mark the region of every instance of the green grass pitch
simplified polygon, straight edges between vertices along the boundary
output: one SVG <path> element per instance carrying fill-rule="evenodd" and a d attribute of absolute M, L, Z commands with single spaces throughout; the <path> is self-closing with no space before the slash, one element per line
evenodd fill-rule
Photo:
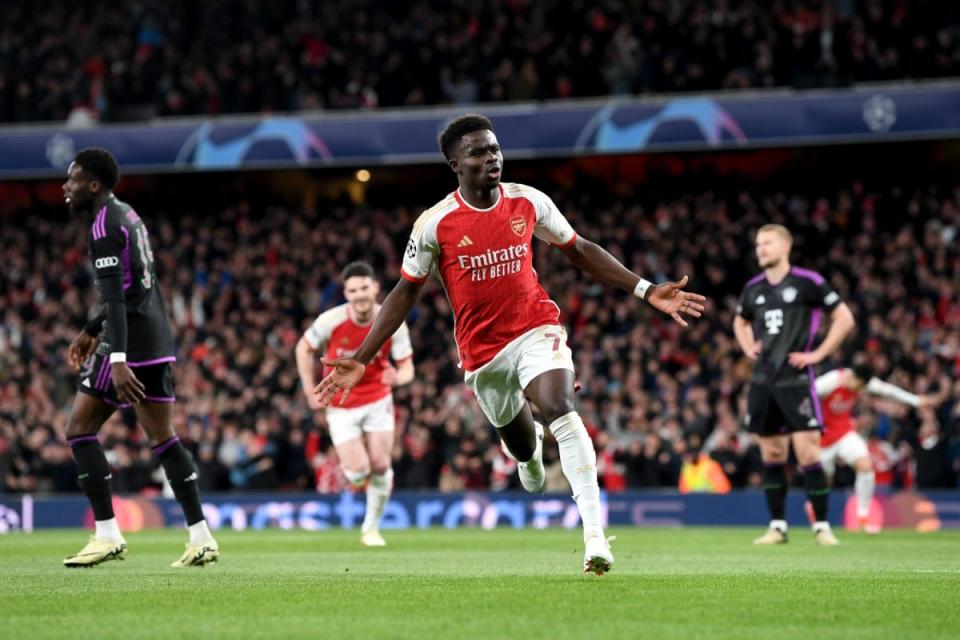
<path fill-rule="evenodd" d="M 724 638 L 823 639 L 834 638 L 957 638 L 960 632 L 960 532 L 916 533 L 890 530 L 876 537 L 841 533 L 841 547 L 816 548 L 808 531 L 797 527 L 787 546 L 755 548 L 750 541 L 761 529 L 614 529 L 615 571 L 602 577 L 581 575 L 582 549 L 579 532 L 559 530 L 439 530 L 387 532 L 388 548 L 362 549 L 356 531 L 220 531 L 221 562 L 206 569 L 170 569 L 185 540 L 184 531 L 152 531 L 128 535 L 129 558 L 90 569 L 64 569 L 62 557 L 80 548 L 89 534 L 81 530 L 0 536 L 0 638 L 258 638 L 550 638 Z"/>

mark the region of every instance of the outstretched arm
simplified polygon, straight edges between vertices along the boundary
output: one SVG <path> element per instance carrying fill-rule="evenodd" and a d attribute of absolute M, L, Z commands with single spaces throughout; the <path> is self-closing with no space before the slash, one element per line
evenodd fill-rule
<path fill-rule="evenodd" d="M 936 407 L 945 399 L 946 395 L 919 395 L 910 392 L 897 386 L 874 377 L 868 383 L 866 387 L 867 392 L 880 397 L 908 405 L 915 408 L 925 408 Z"/>
<path fill-rule="evenodd" d="M 366 366 L 380 350 L 385 342 L 395 333 L 407 316 L 420 295 L 424 282 L 413 282 L 402 277 L 384 301 L 369 333 L 355 353 L 352 358 L 339 358 L 334 360 L 322 359 L 323 363 L 334 369 L 312 390 L 321 406 L 328 406 L 334 395 L 341 390 L 345 392 L 341 403 L 347 398 L 350 389 L 362 378 Z"/>
<path fill-rule="evenodd" d="M 576 266 L 605 283 L 631 292 L 645 300 L 654 308 L 670 316 L 682 326 L 687 326 L 687 322 L 682 318 L 681 314 L 693 317 L 700 317 L 703 311 L 704 296 L 681 290 L 687 283 L 686 275 L 678 282 L 669 282 L 656 285 L 648 283 L 639 276 L 630 271 L 608 252 L 595 243 L 579 236 L 568 246 L 559 247 L 565 256 Z"/>

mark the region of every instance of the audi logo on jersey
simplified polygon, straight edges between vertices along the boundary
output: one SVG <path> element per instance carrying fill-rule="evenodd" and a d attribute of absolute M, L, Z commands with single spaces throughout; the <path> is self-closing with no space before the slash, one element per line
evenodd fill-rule
<path fill-rule="evenodd" d="M 503 249 L 490 249 L 476 255 L 457 255 L 457 261 L 462 270 L 470 270 L 470 281 L 482 281 L 520 272 L 522 267 L 523 259 L 529 252 L 529 245 L 525 243 L 520 243 Z"/>
<path fill-rule="evenodd" d="M 119 265 L 119 259 L 114 256 L 110 256 L 96 259 L 94 263 L 96 269 L 101 269 L 111 267 Z"/>

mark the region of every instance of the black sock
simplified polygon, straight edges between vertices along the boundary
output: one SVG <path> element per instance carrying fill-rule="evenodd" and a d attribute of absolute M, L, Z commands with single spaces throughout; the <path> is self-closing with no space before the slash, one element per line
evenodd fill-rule
<path fill-rule="evenodd" d="M 175 436 L 153 447 L 154 452 L 160 460 L 175 496 L 181 506 L 188 526 L 204 520 L 198 486 L 198 474 L 192 458 L 180 442 L 178 437 Z"/>
<path fill-rule="evenodd" d="M 826 475 L 820 462 L 802 468 L 804 475 L 804 482 L 808 498 L 813 508 L 816 522 L 822 522 L 827 521 L 829 488 Z"/>
<path fill-rule="evenodd" d="M 96 435 L 82 435 L 68 438 L 78 471 L 78 482 L 89 500 L 96 520 L 101 521 L 114 518 L 110 485 L 111 472 L 102 447 L 98 440 Z"/>
<path fill-rule="evenodd" d="M 765 463 L 763 479 L 768 509 L 772 520 L 784 520 L 785 508 L 785 503 L 787 492 L 787 481 L 784 464 L 780 463 Z"/>

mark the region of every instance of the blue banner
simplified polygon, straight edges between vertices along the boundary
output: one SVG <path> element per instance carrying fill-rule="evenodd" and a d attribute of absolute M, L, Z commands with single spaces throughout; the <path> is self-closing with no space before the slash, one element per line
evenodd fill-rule
<path fill-rule="evenodd" d="M 543 528 L 548 527 L 578 528 L 580 519 L 574 502 L 566 495 L 532 495 L 520 492 L 455 494 L 445 493 L 396 492 L 385 509 L 382 525 L 384 529 L 483 527 Z M 204 512 L 211 527 L 241 530 L 270 528 L 316 530 L 359 527 L 364 515 L 364 496 L 348 492 L 340 495 L 321 495 L 308 493 L 228 494 L 205 496 Z M 703 525 L 762 526 L 768 519 L 764 498 L 760 491 L 747 491 L 723 495 L 705 494 L 684 495 L 674 492 L 628 492 L 603 495 L 605 518 L 610 525 L 681 527 Z M 960 528 L 960 492 L 904 493 L 876 497 L 871 505 L 871 522 L 885 527 L 902 527 L 925 531 Z M 93 527 L 93 516 L 83 496 L 27 496 L 0 498 L 0 533 L 62 527 Z M 114 498 L 114 509 L 122 528 L 127 531 L 166 527 L 182 527 L 184 523 L 179 505 L 172 499 L 134 496 Z M 854 496 L 836 491 L 831 495 L 830 512 L 834 524 L 857 528 Z M 795 491 L 788 499 L 788 520 L 799 525 L 805 523 L 804 497 Z"/>
<path fill-rule="evenodd" d="M 880 141 L 960 136 L 960 82 L 929 85 L 881 87 L 802 93 L 757 93 L 479 107 L 493 120 L 507 158 L 590 154 Z M 159 120 L 148 124 L 113 125 L 75 131 L 56 126 L 5 128 L 0 135 L 0 178 L 61 176 L 78 149 L 95 144 L 112 150 L 126 173 L 151 173 L 177 171 L 440 162 L 436 136 L 448 120 L 465 109 L 441 109 L 192 120 Z"/>

